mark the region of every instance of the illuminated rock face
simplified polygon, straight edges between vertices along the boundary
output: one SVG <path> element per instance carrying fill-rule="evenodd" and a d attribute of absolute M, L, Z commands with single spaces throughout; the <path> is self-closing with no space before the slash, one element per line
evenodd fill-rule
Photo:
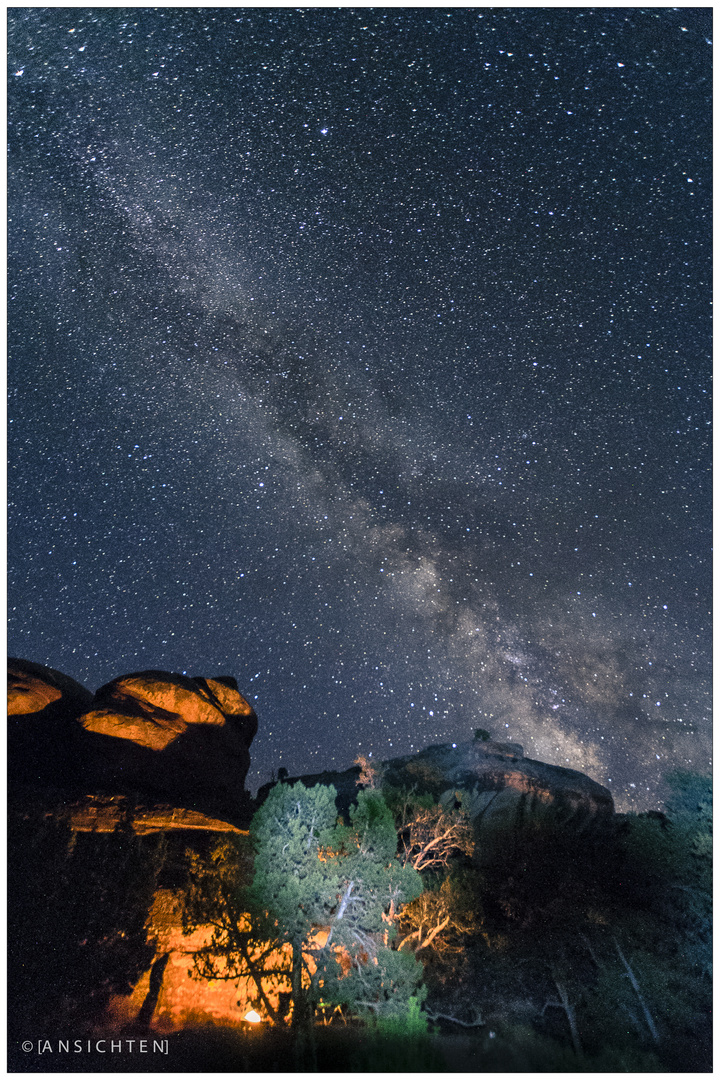
<path fill-rule="evenodd" d="M 201 928 L 190 934 L 183 933 L 179 897 L 170 889 L 156 891 L 147 921 L 148 939 L 155 943 L 156 950 L 154 962 L 127 996 L 115 995 L 110 1002 L 106 1023 L 115 1028 L 137 1024 L 142 1016 L 152 1031 L 169 1033 L 195 1026 L 235 1026 L 246 1020 L 248 1012 L 254 1012 L 262 1022 L 269 1019 L 264 1005 L 260 1000 L 256 983 L 251 976 L 232 979 L 197 979 L 192 972 L 192 955 L 210 941 L 211 927 Z M 262 980 L 263 991 L 272 1009 L 282 1015 L 290 1016 L 290 980 L 266 975 Z M 265 956 L 265 964 L 274 967 L 290 967 L 291 947 L 287 945 Z M 306 958 L 310 970 L 315 970 L 312 956 Z"/>
<path fill-rule="evenodd" d="M 8 658 L 7 683 L 8 715 L 34 715 L 47 711 L 59 716 L 60 709 L 50 710 L 52 703 L 62 702 L 62 711 L 65 716 L 75 717 L 85 708 L 92 699 L 92 694 L 76 681 L 60 672 L 40 664 L 20 659 Z"/>
<path fill-rule="evenodd" d="M 178 898 L 172 890 L 163 889 L 156 892 L 148 918 L 148 939 L 156 943 L 156 953 L 153 963 L 136 985 L 130 995 L 112 997 L 108 1013 L 108 1024 L 115 1028 L 136 1023 L 144 1007 L 151 1030 L 161 1033 L 169 1033 L 194 1026 L 215 1025 L 236 1025 L 252 1007 L 256 995 L 251 980 L 224 981 L 192 978 L 192 954 L 206 943 L 210 935 L 208 930 L 201 929 L 192 934 L 183 934 Z M 277 994 L 271 1004 L 277 1005 Z"/>
<path fill-rule="evenodd" d="M 192 955 L 210 941 L 212 927 L 201 928 L 192 933 L 183 933 L 180 897 L 170 889 L 160 889 L 155 893 L 147 921 L 148 940 L 154 942 L 156 950 L 152 965 L 142 976 L 129 995 L 116 995 L 111 999 L 105 1023 L 117 1029 L 138 1024 L 141 1018 L 152 1031 L 165 1034 L 196 1026 L 235 1026 L 244 1021 L 253 1023 L 258 1021 L 247 1017 L 252 1011 L 261 1023 L 270 1020 L 254 979 L 249 975 L 229 980 L 197 978 L 192 973 Z M 292 1012 L 289 977 L 275 974 L 262 976 L 263 992 L 272 1010 L 289 1019 Z M 263 964 L 270 968 L 291 968 L 292 948 L 287 942 L 282 948 L 266 954 L 262 949 L 249 951 L 251 955 L 263 953 Z M 319 929 L 314 937 L 313 948 L 321 947 L 327 939 L 328 929 Z M 316 970 L 312 954 L 304 954 L 309 973 Z M 303 972 L 303 983 L 309 985 L 308 972 Z"/>
<path fill-rule="evenodd" d="M 96 707 L 82 716 L 79 721 L 86 730 L 125 739 L 153 750 L 162 750 L 196 724 L 224 726 L 225 720 L 218 698 L 209 691 L 204 691 L 192 680 L 159 672 L 146 672 L 135 675 L 123 676 L 104 686 L 96 693 L 94 703 Z M 235 697 L 242 698 L 236 690 Z"/>
<path fill-rule="evenodd" d="M 120 829 L 131 828 L 136 835 L 145 835 L 157 833 L 180 832 L 188 835 L 188 843 L 192 833 L 236 834 L 245 832 L 237 826 L 220 818 L 215 818 L 201 812 L 159 803 L 144 805 L 123 795 L 85 795 L 64 802 L 63 806 L 50 812 L 55 821 L 65 823 L 73 833 L 113 833 Z"/>
<path fill-rule="evenodd" d="M 58 671 L 26 660 L 10 658 L 8 662 L 7 688 L 8 710 L 8 784 L 11 789 L 21 786 L 45 788 L 50 787 L 63 788 L 71 785 L 77 769 L 77 718 L 92 702 L 92 694 L 74 680 Z"/>
<path fill-rule="evenodd" d="M 83 753 L 89 780 L 103 791 L 137 792 L 206 813 L 237 818 L 248 801 L 243 786 L 250 762 L 249 747 L 257 729 L 257 717 L 232 678 L 193 678 L 155 670 L 121 676 L 97 690 L 90 709 L 78 718 L 84 734 Z"/>

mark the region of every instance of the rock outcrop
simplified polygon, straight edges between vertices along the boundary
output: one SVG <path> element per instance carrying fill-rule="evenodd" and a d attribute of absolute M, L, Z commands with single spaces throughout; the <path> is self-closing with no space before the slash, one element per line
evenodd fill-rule
<path fill-rule="evenodd" d="M 474 741 L 463 743 L 431 746 L 416 754 L 383 763 L 383 775 L 388 783 L 411 786 L 439 795 L 450 786 L 476 793 L 477 814 L 482 813 L 485 820 L 501 817 L 516 820 L 550 808 L 557 819 L 574 826 L 582 826 L 590 821 L 611 816 L 614 812 L 613 798 L 607 789 L 578 771 L 536 761 L 525 757 L 520 745 Z"/>
<path fill-rule="evenodd" d="M 7 687 L 8 729 L 8 783 L 11 790 L 18 787 L 53 788 L 65 789 L 72 786 L 77 773 L 77 719 L 92 703 L 92 693 L 73 679 L 51 668 L 26 660 L 10 658 L 8 662 Z"/>
<path fill-rule="evenodd" d="M 250 800 L 243 787 L 250 763 L 249 747 L 257 730 L 257 716 L 231 677 L 192 678 L 169 672 L 147 671 L 122 676 L 101 687 L 94 695 L 71 678 L 43 665 L 12 659 L 8 665 L 8 686 L 10 785 L 12 792 L 27 789 L 55 794 L 57 804 L 81 806 L 86 796 L 124 797 L 133 805 L 147 807 L 157 803 L 197 815 L 238 823 L 246 819 Z M 107 808 L 99 817 L 109 820 Z"/>
<path fill-rule="evenodd" d="M 472 793 L 471 812 L 478 829 L 495 828 L 504 824 L 516 826 L 526 820 L 548 813 L 555 820 L 577 829 L 609 819 L 614 813 L 613 798 L 607 789 L 580 772 L 527 759 L 520 744 L 477 740 L 469 742 L 429 746 L 420 752 L 378 763 L 377 771 L 382 783 L 432 794 L 436 799 L 450 788 Z M 286 783 L 301 781 L 306 785 L 332 784 L 336 787 L 338 811 L 345 814 L 356 797 L 360 768 L 355 766 L 345 771 L 287 778 Z M 256 804 L 261 805 L 273 785 L 265 784 L 257 793 Z"/>
<path fill-rule="evenodd" d="M 339 813 L 347 817 L 350 807 L 357 799 L 358 786 L 361 770 L 359 766 L 353 766 L 345 771 L 325 771 L 318 773 L 292 777 L 288 776 L 282 777 L 277 781 L 271 781 L 263 785 L 258 790 L 253 804 L 256 809 L 261 806 L 276 783 L 284 783 L 293 784 L 299 781 L 307 787 L 312 787 L 317 785 L 334 786 L 337 792 L 336 801 L 336 806 Z"/>
<path fill-rule="evenodd" d="M 89 777 L 102 791 L 138 792 L 219 816 L 238 817 L 238 809 L 247 802 L 243 784 L 250 765 L 249 746 L 257 730 L 257 717 L 232 678 L 194 678 L 158 671 L 147 671 L 119 677 L 97 690 L 90 709 L 78 718 L 84 734 L 83 755 Z"/>
<path fill-rule="evenodd" d="M 197 811 L 162 803 L 143 803 L 123 795 L 83 795 L 58 802 L 33 792 L 32 797 L 14 798 L 12 808 L 14 815 L 41 828 L 44 822 L 50 821 L 67 828 L 73 833 L 109 834 L 130 829 L 139 836 L 163 832 L 188 834 L 196 832 L 221 833 L 247 835 L 247 831 L 226 820 Z M 184 836 L 183 843 L 190 842 L 190 836 Z"/>

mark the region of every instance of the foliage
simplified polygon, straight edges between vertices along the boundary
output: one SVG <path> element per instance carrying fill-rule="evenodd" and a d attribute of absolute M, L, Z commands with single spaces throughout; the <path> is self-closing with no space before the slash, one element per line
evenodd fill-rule
<path fill-rule="evenodd" d="M 337 887 L 337 866 L 332 849 L 335 821 L 335 789 L 322 786 L 306 789 L 302 783 L 275 786 L 252 820 L 250 833 L 255 851 L 255 875 L 247 897 L 255 921 L 265 918 L 277 941 L 301 944 L 313 926 L 325 926 L 328 905 Z"/>
<path fill-rule="evenodd" d="M 400 921 L 400 932 L 403 936 L 399 947 L 408 946 L 417 954 L 423 949 L 425 957 L 431 952 L 443 978 L 451 976 L 453 969 L 460 961 L 469 939 L 478 934 L 483 922 L 478 877 L 471 869 L 454 869 L 448 876 L 435 880 L 413 901 L 404 907 Z"/>
<path fill-rule="evenodd" d="M 406 1012 L 409 999 L 413 996 L 422 1003 L 427 991 L 420 985 L 423 975 L 423 967 L 410 952 L 394 950 L 384 945 L 376 945 L 372 956 L 354 951 L 350 968 L 342 977 L 333 978 L 333 971 L 327 972 L 323 988 L 323 998 L 334 1004 L 347 1004 L 356 1015 L 366 1018 L 377 1017 L 402 1017 Z"/>
<path fill-rule="evenodd" d="M 712 781 L 710 777 L 678 771 L 667 778 L 672 793 L 667 803 L 667 817 L 645 815 L 629 820 L 623 843 L 627 872 L 627 884 L 637 897 L 665 926 L 682 958 L 682 963 L 709 978 L 712 972 Z"/>
<path fill-rule="evenodd" d="M 405 1072 L 440 1071 L 444 1064 L 440 1055 L 432 1042 L 427 1016 L 421 1009 L 421 997 L 412 996 L 390 1015 L 376 1017 L 369 1023 L 367 1034 L 362 1046 L 351 1055 L 350 1064 L 351 1071 L 400 1071 Z"/>
<path fill-rule="evenodd" d="M 394 920 L 401 905 L 418 894 L 423 886 L 416 872 L 396 859 L 397 841 L 392 817 L 381 795 L 374 791 L 361 791 L 350 815 L 350 825 L 335 824 L 335 788 L 305 788 L 299 783 L 273 798 L 272 792 L 251 829 L 256 845 L 256 872 L 252 888 L 255 907 L 268 912 L 292 946 L 294 960 L 304 952 L 311 954 L 316 971 L 309 969 L 308 1014 L 312 1014 L 322 986 L 322 996 L 337 1003 L 343 1001 L 365 1011 L 392 1012 L 398 1000 L 406 999 L 420 981 L 421 969 L 411 958 L 401 957 L 389 947 L 395 932 Z M 292 986 L 295 1009 L 303 992 L 298 977 Z M 324 942 L 317 946 L 312 939 L 319 927 L 328 928 Z"/>
<path fill-rule="evenodd" d="M 199 876 L 186 901 L 186 929 L 212 923 L 213 938 L 196 959 L 197 973 L 218 978 L 252 977 L 266 1012 L 277 1022 L 280 1018 L 264 991 L 269 978 L 292 994 L 294 1026 L 309 1024 L 319 1003 L 348 1005 L 358 1013 L 393 1014 L 418 990 L 423 968 L 411 955 L 402 955 L 392 948 L 397 916 L 404 903 L 415 898 L 423 888 L 418 873 L 397 858 L 397 839 L 392 816 L 378 791 L 360 791 L 348 824 L 336 821 L 335 788 L 319 786 L 307 789 L 302 783 L 275 786 L 252 820 L 250 832 L 255 855 L 253 883 L 242 888 L 239 870 L 229 865 L 227 845 L 214 853 L 209 875 Z"/>
<path fill-rule="evenodd" d="M 378 769 L 365 755 L 359 755 L 353 762 L 360 767 L 360 772 L 357 781 L 358 785 L 374 788 L 378 787 Z"/>

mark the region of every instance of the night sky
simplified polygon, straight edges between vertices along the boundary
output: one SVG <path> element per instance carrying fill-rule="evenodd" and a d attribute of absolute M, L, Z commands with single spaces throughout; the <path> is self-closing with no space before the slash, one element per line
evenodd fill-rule
<path fill-rule="evenodd" d="M 523 744 L 527 756 L 581 770 L 610 789 L 620 810 L 660 806 L 663 776 L 676 767 L 707 771 L 710 759 L 710 137 L 711 13 L 709 8 L 375 8 L 225 8 L 17 8 L 9 10 L 9 653 L 58 668 L 93 689 L 119 674 L 154 668 L 202 675 L 233 674 L 260 717 L 248 785 L 253 789 L 282 764 L 293 774 L 348 767 L 359 752 L 381 759 L 472 736 L 477 726 Z"/>

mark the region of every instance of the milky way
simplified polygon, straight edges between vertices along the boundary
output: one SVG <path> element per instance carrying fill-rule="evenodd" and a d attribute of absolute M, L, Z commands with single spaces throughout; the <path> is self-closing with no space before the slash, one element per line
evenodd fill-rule
<path fill-rule="evenodd" d="M 582 770 L 611 789 L 619 809 L 659 806 L 670 769 L 709 767 L 710 9 L 369 9 L 17 8 L 9 10 L 9 498 L 9 652 L 62 670 L 93 689 L 117 675 L 146 668 L 235 677 L 261 719 L 248 784 L 255 786 L 282 764 L 294 774 L 349 766 L 359 751 L 383 759 L 439 742 L 468 739 L 479 725 L 524 745 L 527 756 Z"/>

